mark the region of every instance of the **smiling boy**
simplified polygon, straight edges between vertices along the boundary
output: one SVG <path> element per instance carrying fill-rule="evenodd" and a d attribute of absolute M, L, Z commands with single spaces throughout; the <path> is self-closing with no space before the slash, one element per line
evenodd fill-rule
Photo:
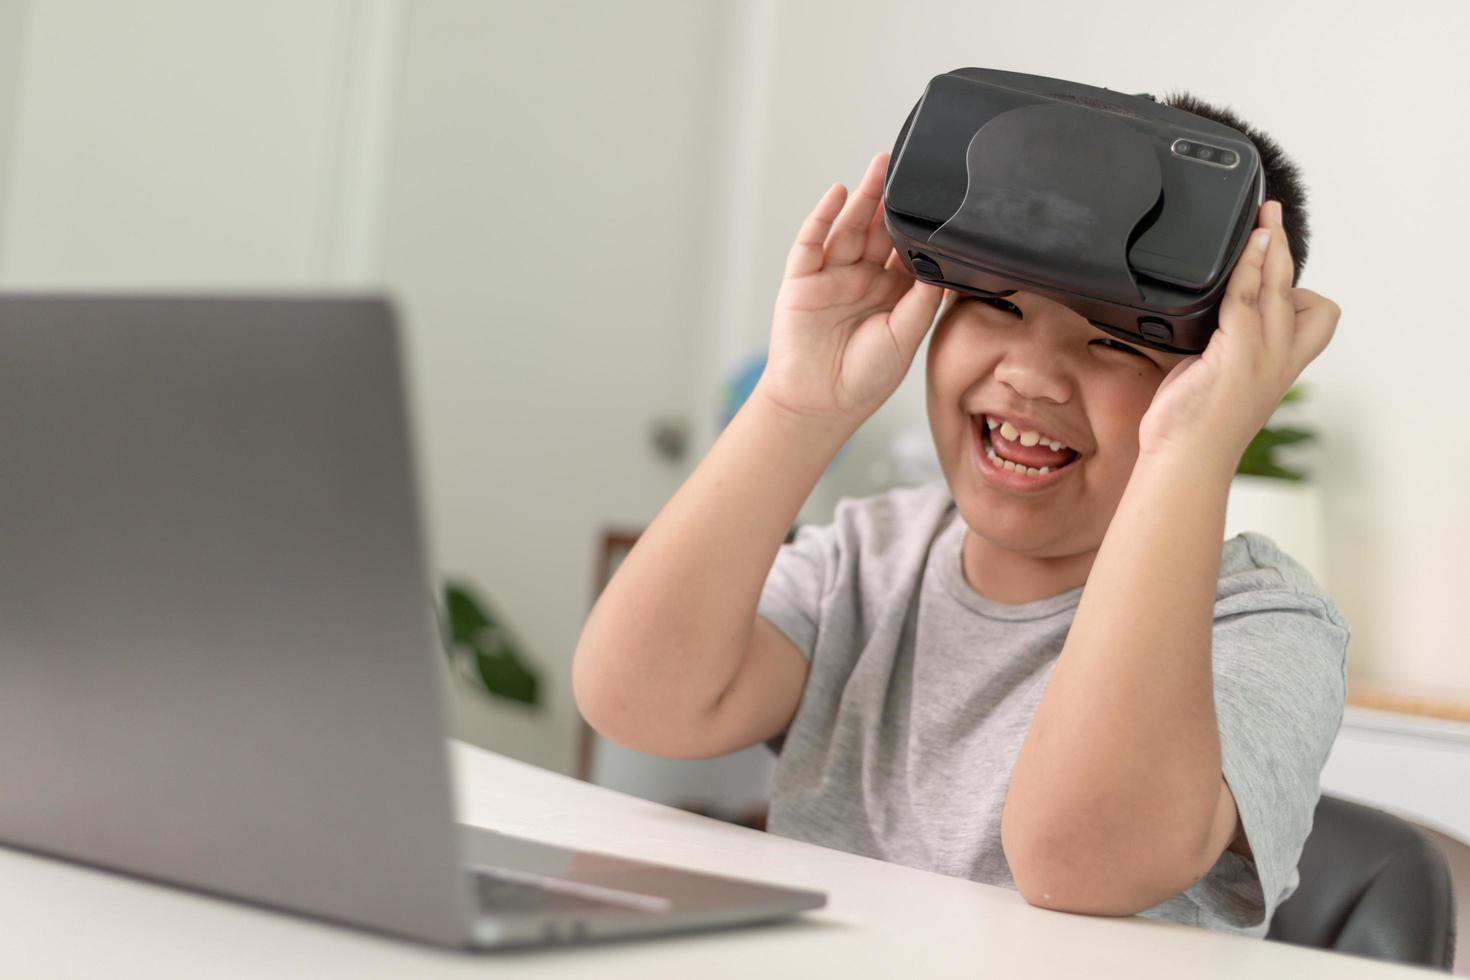
<path fill-rule="evenodd" d="M 882 225 L 881 194 L 887 155 L 878 155 L 850 198 L 835 184 L 806 219 L 791 249 L 773 321 L 768 366 L 750 399 L 621 565 L 586 622 L 572 670 L 578 706 L 603 736 L 640 751 L 689 759 L 722 754 L 769 739 L 779 750 L 769 821 L 772 832 L 1018 890 L 1031 905 L 1077 913 L 1152 916 L 1259 937 L 1298 882 L 1296 864 L 1319 793 L 1319 774 L 1342 718 L 1348 626 L 1303 569 L 1259 534 L 1222 541 L 1229 481 L 1247 443 L 1333 333 L 1341 310 L 1328 299 L 1299 287 L 1279 203 L 1269 200 L 1228 284 L 1217 330 L 1201 357 L 1182 357 L 1119 342 L 1064 306 L 1029 292 L 992 300 L 949 294 L 907 276 Z M 899 385 L 932 323 L 927 362 L 929 420 L 945 481 L 839 503 L 834 522 L 781 545 L 788 527 L 838 449 Z"/>

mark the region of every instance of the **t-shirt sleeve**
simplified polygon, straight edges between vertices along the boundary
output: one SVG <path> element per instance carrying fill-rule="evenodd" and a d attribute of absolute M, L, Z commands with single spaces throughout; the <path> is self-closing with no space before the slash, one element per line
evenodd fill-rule
<path fill-rule="evenodd" d="M 836 529 L 834 525 L 803 525 L 798 528 L 794 541 L 781 545 L 758 602 L 757 614 L 771 623 L 790 640 L 810 663 L 816 644 L 821 600 L 832 581 L 835 567 Z"/>
<path fill-rule="evenodd" d="M 1216 602 L 1212 655 L 1215 703 L 1221 746 L 1223 775 L 1232 792 L 1254 860 L 1227 850 L 1203 879 L 1185 893 L 1200 909 L 1201 925 L 1244 930 L 1263 936 L 1276 909 L 1298 886 L 1297 864 L 1320 796 L 1320 776 L 1342 722 L 1346 693 L 1346 659 L 1351 630 L 1329 599 L 1288 588 L 1238 593 Z"/>

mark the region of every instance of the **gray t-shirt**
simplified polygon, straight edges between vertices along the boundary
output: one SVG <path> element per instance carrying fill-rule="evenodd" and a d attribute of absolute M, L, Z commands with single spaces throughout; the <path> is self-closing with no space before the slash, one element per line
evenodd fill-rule
<path fill-rule="evenodd" d="M 1001 819 L 1012 767 L 1065 640 L 1083 589 L 1016 606 L 994 602 L 977 594 L 963 577 L 961 551 L 965 526 L 943 481 L 838 503 L 832 525 L 801 527 L 794 542 L 781 546 L 757 609 L 810 659 L 810 675 L 792 726 L 770 744 L 778 750 L 768 825 L 774 833 L 910 866 L 1015 889 L 1001 845 Z M 1140 915 L 1257 937 L 1264 936 L 1276 907 L 1299 886 L 1297 864 L 1320 793 L 1319 778 L 1344 714 L 1349 626 L 1303 568 L 1262 535 L 1247 533 L 1224 542 L 1213 629 L 1213 675 L 1224 775 L 1233 792 L 1255 862 L 1227 850 L 1202 881 Z"/>

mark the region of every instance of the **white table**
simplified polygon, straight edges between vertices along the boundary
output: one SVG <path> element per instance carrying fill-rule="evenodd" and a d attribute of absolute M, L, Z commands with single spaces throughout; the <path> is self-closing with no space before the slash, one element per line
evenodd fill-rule
<path fill-rule="evenodd" d="M 674 978 L 1049 977 L 1334 978 L 1441 975 L 1352 957 L 1134 918 L 1096 918 L 1032 908 L 1011 891 L 885 863 L 741 828 L 593 786 L 458 743 L 450 743 L 464 820 L 518 835 L 829 892 L 829 906 L 784 924 L 603 945 L 488 954 L 461 953 L 403 942 L 0 848 L 0 977 L 415 977 Z"/>

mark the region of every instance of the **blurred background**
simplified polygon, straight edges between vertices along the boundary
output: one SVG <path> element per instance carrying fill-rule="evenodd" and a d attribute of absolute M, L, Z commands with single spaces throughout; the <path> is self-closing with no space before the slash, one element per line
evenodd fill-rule
<path fill-rule="evenodd" d="M 601 767 L 601 780 L 658 797 L 661 771 L 585 739 L 568 678 L 572 650 L 599 583 L 702 456 L 759 366 L 785 253 L 802 218 L 832 181 L 853 184 L 874 152 L 887 149 L 930 76 L 970 65 L 1061 77 L 1130 93 L 1184 90 L 1231 108 L 1276 138 L 1301 168 L 1310 191 L 1311 253 L 1301 284 L 1337 300 L 1344 312 L 1334 344 L 1304 375 L 1309 395 L 1289 410 L 1319 437 L 1298 459 L 1309 474 L 1268 532 L 1292 538 L 1354 625 L 1349 678 L 1359 703 L 1419 706 L 1433 716 L 1470 718 L 1470 633 L 1461 614 L 1470 575 L 1470 408 L 1465 405 L 1470 315 L 1458 290 L 1470 257 L 1463 94 L 1470 91 L 1470 6 L 1456 0 L 1392 5 L 1246 0 L 1216 7 L 1138 0 L 1096 5 L 872 0 L 648 0 L 515 3 L 492 0 L 0 0 L 0 288 L 370 290 L 390 293 L 403 319 L 434 568 L 474 592 L 504 642 L 538 677 L 536 705 L 490 695 L 463 664 L 444 672 L 456 735 L 561 773 Z M 925 418 L 921 350 L 906 384 L 845 448 L 802 511 L 802 522 L 828 522 L 837 500 L 937 477 Z M 757 789 L 767 758 L 678 768 L 677 779 Z"/>

